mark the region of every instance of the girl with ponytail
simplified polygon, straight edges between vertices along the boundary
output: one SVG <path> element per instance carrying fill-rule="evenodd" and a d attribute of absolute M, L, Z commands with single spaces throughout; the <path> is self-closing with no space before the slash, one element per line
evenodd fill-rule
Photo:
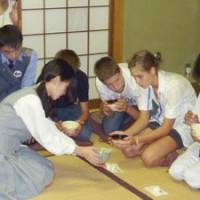
<path fill-rule="evenodd" d="M 145 49 L 134 54 L 129 63 L 129 68 L 133 77 L 134 77 L 136 81 L 142 88 L 146 89 L 146 94 L 142 101 L 143 106 L 140 107 L 140 114 L 139 118 L 131 127 L 124 131 L 129 137 L 118 141 L 112 140 L 113 144 L 122 149 L 124 154 L 129 157 L 140 155 L 145 164 L 150 167 L 157 166 L 170 165 L 171 163 L 177 156 L 176 150 L 184 146 L 187 146 L 191 144 L 192 140 L 190 133 L 190 127 L 184 123 L 184 115 L 195 102 L 196 100 L 196 96 L 194 90 L 189 81 L 182 76 L 174 73 L 164 71 L 159 69 L 160 59 L 156 57 L 150 52 Z"/>

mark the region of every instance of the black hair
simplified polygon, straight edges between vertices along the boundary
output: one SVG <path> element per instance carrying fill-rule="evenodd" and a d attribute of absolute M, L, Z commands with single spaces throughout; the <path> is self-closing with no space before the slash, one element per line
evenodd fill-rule
<path fill-rule="evenodd" d="M 8 47 L 16 49 L 18 47 L 22 44 L 23 38 L 22 34 L 18 27 L 14 25 L 6 25 L 0 28 L 0 48 L 5 47 L 3 46 L 8 46 Z"/>
<path fill-rule="evenodd" d="M 47 91 L 45 85 L 45 83 L 58 76 L 60 77 L 61 81 L 71 81 L 74 77 L 75 73 L 73 69 L 68 63 L 61 59 L 55 59 L 48 62 L 48 63 L 44 65 L 43 69 L 39 77 L 38 78 L 37 83 L 39 83 L 39 85 L 36 89 L 36 91 L 41 100 L 45 113 L 46 117 L 49 117 L 53 119 L 54 121 L 54 114 L 52 111 L 52 103 L 53 103 L 52 99 L 48 96 Z"/>
<path fill-rule="evenodd" d="M 193 73 L 192 74 L 195 80 L 196 79 L 198 82 L 200 79 L 200 54 L 199 54 L 196 59 L 195 63 L 194 64 Z"/>

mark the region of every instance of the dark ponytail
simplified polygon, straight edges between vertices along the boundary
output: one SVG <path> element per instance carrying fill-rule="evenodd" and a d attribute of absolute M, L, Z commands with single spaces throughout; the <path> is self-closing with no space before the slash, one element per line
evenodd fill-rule
<path fill-rule="evenodd" d="M 46 88 L 45 83 L 58 76 L 60 77 L 61 81 L 71 81 L 74 77 L 75 74 L 73 68 L 67 63 L 64 60 L 60 59 L 56 59 L 49 61 L 43 68 L 43 69 L 39 77 L 38 78 L 37 83 L 39 84 L 37 88 L 36 87 L 36 91 L 41 100 L 43 108 L 45 112 L 45 116 L 48 117 L 52 118 L 54 120 L 55 117 L 53 112 L 52 111 L 52 105 L 53 101 L 52 100 L 48 95 Z"/>

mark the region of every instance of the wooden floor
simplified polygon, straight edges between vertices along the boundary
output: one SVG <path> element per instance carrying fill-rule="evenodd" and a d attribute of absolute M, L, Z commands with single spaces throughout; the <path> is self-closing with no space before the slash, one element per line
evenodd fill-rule
<path fill-rule="evenodd" d="M 168 174 L 168 169 L 164 167 L 150 169 L 145 167 L 139 158 L 133 159 L 127 159 L 117 149 L 113 149 L 111 157 L 108 162 L 117 163 L 123 172 L 116 174 L 116 176 L 128 185 L 130 185 L 137 191 L 139 191 L 146 196 L 142 197 L 129 190 L 115 181 L 110 177 L 97 170 L 95 168 L 79 158 L 71 156 L 51 156 L 46 152 L 42 152 L 43 155 L 48 156 L 55 166 L 55 178 L 52 184 L 47 188 L 38 196 L 33 200 L 52 200 L 56 199 L 61 200 L 103 200 L 107 199 L 112 200 L 135 200 L 139 199 L 180 200 L 200 200 L 200 190 L 195 190 L 191 189 L 183 182 L 175 182 Z M 167 195 L 156 197 L 145 190 L 144 187 L 158 185 L 162 189 L 167 192 Z M 99 137 L 94 135 L 93 140 L 96 146 L 112 148 L 112 147 L 100 141 Z"/>

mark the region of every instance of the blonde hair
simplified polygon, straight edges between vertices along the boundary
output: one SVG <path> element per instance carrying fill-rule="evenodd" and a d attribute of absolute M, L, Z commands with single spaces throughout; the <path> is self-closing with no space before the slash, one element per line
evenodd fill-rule
<path fill-rule="evenodd" d="M 120 69 L 116 62 L 115 61 L 115 60 L 108 56 L 104 57 L 103 57 L 98 60 L 95 64 L 94 69 L 96 76 L 103 82 L 108 79 L 115 75 L 115 74 L 120 73 Z"/>

